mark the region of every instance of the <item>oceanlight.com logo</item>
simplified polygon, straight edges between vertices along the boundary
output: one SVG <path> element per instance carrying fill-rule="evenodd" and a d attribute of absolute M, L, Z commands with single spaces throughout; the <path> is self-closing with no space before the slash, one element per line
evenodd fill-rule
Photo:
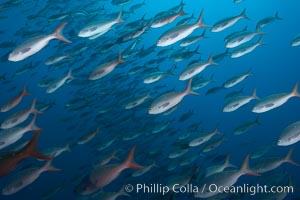
<path fill-rule="evenodd" d="M 238 194 L 249 194 L 253 196 L 257 194 L 265 194 L 274 193 L 272 194 L 281 193 L 294 193 L 294 186 L 271 186 L 256 184 L 258 185 L 253 185 L 245 184 L 238 186 L 220 186 L 216 184 L 204 185 L 200 187 L 192 184 L 188 184 L 183 186 L 179 184 L 175 184 L 171 186 L 160 184 L 139 184 L 133 185 L 129 184 L 125 185 L 125 191 L 129 193 L 134 192 L 138 194 L 144 193 L 142 194 L 160 194 L 165 195 L 170 192 L 186 194 L 191 194 L 212 193 L 219 194 L 217 193 Z"/>

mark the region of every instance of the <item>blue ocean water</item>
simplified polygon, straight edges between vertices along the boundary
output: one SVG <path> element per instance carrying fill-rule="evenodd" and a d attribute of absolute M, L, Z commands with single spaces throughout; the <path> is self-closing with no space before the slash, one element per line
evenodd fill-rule
<path fill-rule="evenodd" d="M 263 98 L 273 94 L 289 93 L 299 78 L 299 47 L 291 47 L 291 42 L 300 32 L 298 11 L 299 1 L 265 0 L 245 0 L 237 4 L 232 0 L 184 0 L 186 16 L 180 16 L 175 21 L 158 28 L 148 28 L 138 39 L 137 45 L 133 49 L 140 52 L 127 58 L 110 73 L 101 79 L 93 81 L 88 79 L 89 74 L 99 65 L 115 59 L 120 51 L 124 53 L 129 46 L 137 40 L 133 39 L 126 42 L 118 42 L 124 33 L 134 32 L 125 25 L 144 17 L 152 24 L 156 14 L 180 5 L 180 0 L 161 1 L 155 0 L 146 0 L 145 4 L 133 12 L 129 12 L 130 7 L 144 1 L 132 0 L 122 5 L 115 5 L 114 1 L 93 1 L 83 2 L 51 0 L 45 1 L 3 1 L 0 5 L 1 34 L 0 41 L 1 54 L 0 87 L 1 93 L 0 106 L 15 98 L 26 84 L 31 96 L 25 96 L 18 106 L 7 112 L 0 113 L 0 123 L 19 110 L 27 110 L 35 97 L 39 104 L 51 104 L 50 108 L 38 115 L 36 123 L 42 130 L 38 145 L 41 150 L 53 147 L 63 147 L 69 144 L 72 152 L 65 152 L 53 159 L 53 165 L 62 170 L 58 172 L 45 172 L 33 183 L 12 195 L 1 195 L 0 199 L 42 199 L 50 191 L 56 191 L 47 199 L 96 199 L 90 196 L 82 196 L 75 191 L 82 179 L 92 171 L 96 162 L 114 151 L 120 159 L 111 162 L 122 163 L 131 148 L 136 144 L 135 161 L 141 165 L 147 166 L 154 162 L 158 165 L 140 177 L 132 177 L 133 169 L 127 169 L 115 180 L 102 189 L 107 192 L 117 192 L 124 184 L 165 184 L 172 179 L 183 175 L 191 176 L 198 166 L 199 170 L 190 183 L 196 185 L 204 179 L 203 174 L 206 168 L 223 162 L 229 152 L 233 164 L 240 167 L 247 154 L 255 152 L 258 148 L 272 146 L 270 150 L 260 158 L 262 160 L 272 157 L 283 157 L 293 147 L 293 160 L 299 163 L 299 143 L 284 147 L 276 145 L 280 135 L 287 126 L 299 120 L 300 99 L 294 97 L 282 106 L 259 115 L 251 111 L 257 100 L 252 101 L 234 112 L 223 112 L 224 96 L 233 91 L 243 88 L 243 95 L 250 95 L 255 87 L 259 98 Z M 201 96 L 186 96 L 175 111 L 168 115 L 150 115 L 148 111 L 152 102 L 160 96 L 172 90 L 183 91 L 188 81 L 177 80 L 179 76 L 191 61 L 201 58 L 201 62 L 205 62 L 211 53 L 214 56 L 226 51 L 224 40 L 226 36 L 247 26 L 249 31 L 254 31 L 258 20 L 275 15 L 277 11 L 282 19 L 273 22 L 262 28 L 264 45 L 258 47 L 252 52 L 235 60 L 228 55 L 215 66 L 209 66 L 192 80 L 202 76 L 208 78 L 213 75 L 215 81 L 197 91 Z M 178 63 L 169 58 L 171 54 L 181 49 L 178 42 L 167 47 L 156 46 L 158 38 L 165 32 L 176 26 L 177 21 L 194 14 L 195 18 L 187 24 L 195 23 L 202 9 L 204 23 L 211 26 L 220 20 L 240 14 L 246 8 L 248 19 L 240 19 L 237 23 L 223 31 L 215 33 L 206 27 L 206 38 L 186 48 L 193 50 L 200 44 L 199 53 Z M 260 177 L 242 176 L 235 185 L 277 184 L 288 185 L 288 174 L 296 191 L 292 194 L 288 194 L 285 199 L 299 199 L 299 177 L 300 167 L 285 163 L 276 169 L 265 173 Z M 8 56 L 15 48 L 34 36 L 51 34 L 63 22 L 68 22 L 63 31 L 64 36 L 73 42 L 70 44 L 52 39 L 47 46 L 35 54 L 19 62 L 8 61 Z M 115 25 L 105 34 L 93 40 L 77 36 L 79 32 L 90 23 L 106 19 L 115 19 L 121 9 L 124 22 Z M 213 131 L 217 127 L 221 134 L 211 139 L 226 138 L 219 147 L 210 152 L 203 152 L 203 145 L 196 147 L 188 147 L 189 143 L 197 133 Z M 23 169 L 34 166 L 40 167 L 46 163 L 29 158 L 19 163 L 16 169 L 1 177 L 0 182 L 1 189 L 11 182 Z M 47 79 L 59 79 L 65 76 L 70 68 L 75 79 L 65 84 L 51 95 L 46 93 L 47 88 L 38 86 Z M 235 86 L 209 95 L 205 93 L 213 87 L 220 86 L 230 78 L 251 70 L 252 76 Z M 176 63 L 175 73 L 153 84 L 144 84 L 143 79 L 152 73 L 146 70 L 158 67 L 160 71 L 168 71 Z M 171 199 L 170 195 L 140 193 L 130 192 L 131 197 L 121 196 L 117 199 Z M 246 121 L 254 121 L 258 116 L 260 124 L 241 135 L 233 135 L 233 129 Z M 146 95 L 148 91 L 153 96 L 141 105 L 129 110 L 125 110 L 126 103 L 135 98 Z M 78 144 L 79 139 L 84 135 L 95 130 L 98 126 L 100 131 L 92 140 L 82 145 Z M 45 61 L 51 56 L 67 54 L 71 57 L 52 65 L 45 65 Z M 244 194 L 246 195 L 228 195 L 227 199 L 267 199 L 267 196 Z M 176 159 L 168 158 L 174 150 L 190 148 L 188 152 Z M 158 63 L 148 64 L 159 57 L 158 51 L 172 48 Z M 194 199 L 194 194 L 190 193 L 175 194 L 174 199 Z M 164 122 L 169 122 L 168 126 L 158 133 L 152 133 L 153 129 Z M 196 156 L 195 160 L 184 167 L 179 164 L 186 159 Z M 189 131 L 192 125 L 196 126 L 189 137 L 181 140 L 179 138 Z M 129 74 L 130 69 L 140 66 L 145 71 Z M 32 131 L 25 134 L 20 141 L 28 141 L 33 135 Z M 97 147 L 113 140 L 110 146 L 99 151 Z M 205 28 L 198 28 L 191 35 L 200 35 Z M 136 138 L 126 141 L 126 137 L 135 134 L 140 134 Z M 194 113 L 185 120 L 181 117 L 190 111 Z M 12 151 L 13 144 L 0 152 Z M 108 44 L 115 45 L 106 51 L 102 50 Z M 247 43 L 257 43 L 259 35 Z M 31 120 L 32 115 L 21 125 L 26 126 Z M 255 163 L 258 159 L 250 159 L 250 168 Z M 17 72 L 25 66 L 30 66 L 22 73 Z M 173 170 L 168 170 L 171 164 L 177 167 Z M 74 105 L 67 106 L 71 101 L 75 101 Z M 149 52 L 141 54 L 152 47 Z"/>

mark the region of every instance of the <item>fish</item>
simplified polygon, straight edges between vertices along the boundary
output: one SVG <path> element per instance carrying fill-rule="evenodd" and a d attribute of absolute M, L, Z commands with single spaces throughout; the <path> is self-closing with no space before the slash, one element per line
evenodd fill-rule
<path fill-rule="evenodd" d="M 296 36 L 293 40 L 292 39 L 291 46 L 295 47 L 300 45 L 300 35 Z"/>
<path fill-rule="evenodd" d="M 206 95 L 208 95 L 216 93 L 222 90 L 224 90 L 224 87 L 222 86 L 217 86 L 212 88 L 211 87 L 208 91 L 207 89 Z"/>
<path fill-rule="evenodd" d="M 256 29 L 257 30 L 261 30 L 259 29 L 263 28 L 269 24 L 275 21 L 276 20 L 283 20 L 280 16 L 279 18 L 279 13 L 277 12 L 276 11 L 275 16 L 271 16 L 264 18 L 257 22 Z"/>
<path fill-rule="evenodd" d="M 0 177 L 4 176 L 12 171 L 16 168 L 20 161 L 21 161 L 26 158 L 30 158 L 29 157 L 38 159 L 47 160 L 51 160 L 51 157 L 48 157 L 42 154 L 38 151 L 37 146 L 38 139 L 40 135 L 40 131 L 37 131 L 32 137 L 28 144 L 25 147 L 18 151 L 6 152 L 2 152 L 0 155 Z"/>
<path fill-rule="evenodd" d="M 233 91 L 229 93 L 224 97 L 224 101 L 228 101 L 228 100 L 241 94 L 244 93 L 244 87 L 243 87 L 239 90 Z"/>
<path fill-rule="evenodd" d="M 71 58 L 72 57 L 68 54 L 64 55 L 58 55 L 51 57 L 45 61 L 45 65 L 52 65 L 57 63 L 67 58 Z"/>
<path fill-rule="evenodd" d="M 250 158 L 252 159 L 256 159 L 264 155 L 273 148 L 274 148 L 274 146 L 272 143 L 271 145 L 263 146 L 258 148 L 253 152 L 251 154 Z"/>
<path fill-rule="evenodd" d="M 91 171 L 89 175 L 86 176 L 76 188 L 75 191 L 79 194 L 84 195 L 88 195 L 93 193 L 104 187 L 109 184 L 113 181 L 118 178 L 122 171 L 129 168 L 134 169 L 144 169 L 144 167 L 134 162 L 134 154 L 136 147 L 135 145 L 130 151 L 127 157 L 123 163 L 105 165 L 97 167 Z"/>
<path fill-rule="evenodd" d="M 193 14 L 189 17 L 187 17 L 179 21 L 178 22 L 176 25 L 177 26 L 185 24 L 187 24 L 190 20 L 195 19 L 194 14 Z"/>
<path fill-rule="evenodd" d="M 203 8 L 196 23 L 194 24 L 188 24 L 180 25 L 170 29 L 162 34 L 159 38 L 156 44 L 156 46 L 164 47 L 167 46 L 171 45 L 187 37 L 191 34 L 193 33 L 193 31 L 199 28 L 207 28 L 208 26 L 203 23 L 203 18 L 202 20 L 203 14 Z"/>
<path fill-rule="evenodd" d="M 126 61 L 122 59 L 121 53 L 118 54 L 118 59 L 110 62 L 104 63 L 95 68 L 89 75 L 88 79 L 91 80 L 97 80 L 102 78 L 112 72 L 115 68 L 118 65 L 125 62 Z"/>
<path fill-rule="evenodd" d="M 206 31 L 207 30 L 204 30 L 201 35 L 197 36 L 192 36 L 184 38 L 180 43 L 179 46 L 184 47 L 197 43 L 200 39 L 207 38 L 209 38 L 205 35 Z"/>
<path fill-rule="evenodd" d="M 226 102 L 223 108 L 223 112 L 232 112 L 247 104 L 252 100 L 255 99 L 259 100 L 259 98 L 256 94 L 256 89 L 254 89 L 252 95 L 250 96 L 239 96 L 228 100 L 228 102 Z"/>
<path fill-rule="evenodd" d="M 225 162 L 221 165 L 216 165 L 206 168 L 205 178 L 206 177 L 211 176 L 211 175 L 222 172 L 223 171 L 225 170 L 223 169 L 230 168 L 236 168 L 236 166 L 230 163 L 230 156 L 229 153 L 226 157 Z"/>
<path fill-rule="evenodd" d="M 42 150 L 42 153 L 45 155 L 50 157 L 51 156 L 53 158 L 57 157 L 62 154 L 62 153 L 67 151 L 70 152 L 71 152 L 70 145 L 68 144 L 62 147 L 52 147 L 45 149 Z"/>
<path fill-rule="evenodd" d="M 252 128 L 257 125 L 258 125 L 262 124 L 259 122 L 259 118 L 258 117 L 254 120 L 256 121 L 251 121 L 245 122 L 240 125 L 233 130 L 233 134 L 236 135 L 240 135 L 248 131 Z"/>
<path fill-rule="evenodd" d="M 262 99 L 253 107 L 252 112 L 257 113 L 263 113 L 279 107 L 287 102 L 290 98 L 295 97 L 300 97 L 300 93 L 298 91 L 298 83 L 296 83 L 293 89 L 290 93 L 284 93 L 271 95 Z"/>
<path fill-rule="evenodd" d="M 123 11 L 121 10 L 118 15 L 116 19 L 112 20 L 107 20 L 93 23 L 93 24 L 88 25 L 79 31 L 81 32 L 78 33 L 78 37 L 88 38 L 91 39 L 95 39 L 101 36 L 106 33 L 113 28 L 112 27 L 112 26 L 118 23 L 124 23 L 124 21 L 125 20 L 121 19 L 122 13 Z"/>
<path fill-rule="evenodd" d="M 236 16 L 226 18 L 219 21 L 214 24 L 211 29 L 211 32 L 219 32 L 224 30 L 232 26 L 239 21 L 239 20 L 245 18 L 243 19 L 247 19 L 249 20 L 248 16 L 246 14 L 246 9 L 244 9 L 241 14 L 240 14 Z"/>
<path fill-rule="evenodd" d="M 235 184 L 241 176 L 246 175 L 257 176 L 261 176 L 252 170 L 250 170 L 249 165 L 249 159 L 250 155 L 247 155 L 244 160 L 242 166 L 239 170 L 224 171 L 208 176 L 201 180 L 199 184 L 199 188 L 204 188 L 203 190 L 196 193 L 195 193 L 194 197 L 199 198 L 206 198 L 211 197 L 223 192 L 225 187 L 229 187 Z M 209 190 L 209 186 L 212 184 L 214 184 L 218 186 L 223 186 L 217 191 L 213 191 Z"/>
<path fill-rule="evenodd" d="M 62 33 L 63 28 L 67 25 L 67 21 L 61 24 L 61 25 L 57 27 L 53 33 L 45 36 L 41 36 L 35 37 L 25 42 L 19 46 L 14 49 L 9 55 L 8 60 L 11 61 L 16 62 L 21 61 L 37 53 L 42 49 L 48 45 L 49 41 L 53 39 L 57 39 L 67 43 L 71 43 L 71 41 L 70 41 L 63 36 Z"/>
<path fill-rule="evenodd" d="M 296 121 L 298 122 L 293 123 L 284 129 L 280 136 L 279 137 L 278 142 L 277 140 L 277 145 L 280 146 L 288 146 L 297 143 L 300 139 L 300 121 Z"/>
<path fill-rule="evenodd" d="M 218 64 L 213 61 L 213 57 L 211 54 L 208 60 L 208 61 L 201 63 L 195 63 L 190 65 L 180 74 L 179 79 L 180 80 L 186 80 L 191 78 L 202 72 L 206 67 L 211 66 L 215 66 Z"/>
<path fill-rule="evenodd" d="M 233 51 L 231 54 L 231 58 L 237 58 L 245 55 L 250 53 L 255 50 L 258 46 L 266 45 L 267 44 L 263 43 L 262 37 L 260 37 L 257 43 L 251 44 L 249 44 L 243 45 L 234 50 Z"/>
<path fill-rule="evenodd" d="M 263 158 L 255 163 L 252 167 L 253 168 L 251 169 L 257 173 L 264 173 L 275 169 L 279 167 L 284 163 L 286 163 L 286 162 L 296 166 L 300 167 L 300 164 L 299 164 L 292 160 L 292 157 L 293 149 L 290 149 L 286 156 L 284 157 L 271 157 Z"/>
<path fill-rule="evenodd" d="M 16 142 L 21 139 L 26 132 L 33 131 L 38 131 L 42 129 L 40 128 L 35 125 L 36 115 L 37 114 L 35 114 L 31 121 L 27 126 L 23 127 L 15 127 L 7 129 L 1 130 L 0 133 L 0 150 Z"/>
<path fill-rule="evenodd" d="M 165 72 L 161 71 L 157 71 L 152 73 L 148 75 L 144 78 L 143 83 L 147 84 L 151 84 L 161 80 L 163 79 L 169 75 L 174 75 L 174 71 L 176 68 L 175 64 L 171 69 Z"/>
<path fill-rule="evenodd" d="M 208 85 L 209 83 L 214 82 L 215 82 L 214 78 L 214 74 L 212 74 L 209 79 L 206 79 L 202 77 L 199 78 L 201 79 L 197 79 L 193 82 L 192 86 L 192 90 L 197 90 L 202 88 Z"/>
<path fill-rule="evenodd" d="M 138 177 L 143 175 L 149 171 L 154 167 L 158 167 L 154 161 L 151 165 L 147 166 L 143 169 L 135 171 L 132 175 L 132 177 Z"/>
<path fill-rule="evenodd" d="M 251 68 L 248 72 L 244 73 L 241 74 L 233 77 L 226 81 L 223 85 L 224 88 L 230 88 L 238 84 L 247 78 L 251 76 L 252 76 L 251 70 Z"/>
<path fill-rule="evenodd" d="M 231 40 L 236 37 L 245 33 L 248 31 L 248 26 L 245 26 L 242 30 L 236 31 L 231 33 L 224 38 L 224 42 L 226 43 L 227 41 Z"/>
<path fill-rule="evenodd" d="M 2 122 L 0 128 L 5 129 L 13 128 L 14 127 L 18 125 L 27 120 L 27 119 L 31 113 L 37 114 L 41 114 L 41 112 L 37 110 L 36 110 L 35 106 L 36 102 L 36 99 L 34 99 L 31 105 L 30 109 L 26 110 L 22 110 L 17 112 L 10 116 L 5 120 Z"/>
<path fill-rule="evenodd" d="M 7 112 L 11 110 L 17 106 L 19 105 L 22 100 L 24 96 L 30 96 L 30 94 L 27 90 L 27 86 L 24 86 L 22 92 L 20 92 L 20 94 L 12 99 L 4 105 L 1 107 L 0 112 Z"/>
<path fill-rule="evenodd" d="M 242 32 L 241 34 L 229 39 L 229 40 L 226 41 L 226 43 L 225 47 L 228 48 L 234 48 L 246 43 L 251 40 L 257 35 L 262 35 L 266 33 L 258 31 L 253 32 L 249 32 L 245 31 L 246 32 Z"/>
<path fill-rule="evenodd" d="M 96 130 L 90 133 L 88 133 L 79 138 L 78 142 L 76 143 L 80 145 L 85 144 L 93 139 L 99 132 L 99 128 L 96 129 Z"/>
<path fill-rule="evenodd" d="M 71 81 L 75 79 L 77 79 L 73 76 L 72 75 L 72 69 L 70 69 L 67 74 L 67 75 L 62 78 L 58 79 L 54 81 L 50 84 L 49 85 L 46 91 L 46 93 L 50 94 L 53 93 L 63 86 L 66 82 Z"/>
<path fill-rule="evenodd" d="M 142 96 L 132 99 L 125 105 L 125 109 L 128 109 L 126 110 L 134 108 L 142 104 L 146 99 L 151 98 L 152 98 L 150 94 L 150 93 L 149 91 L 146 95 Z"/>
<path fill-rule="evenodd" d="M 201 133 L 197 134 L 197 137 L 191 141 L 189 142 L 189 146 L 191 147 L 195 147 L 207 142 L 208 141 L 215 135 L 220 134 L 220 133 L 217 128 L 212 132 L 208 133 Z"/>
<path fill-rule="evenodd" d="M 51 165 L 52 160 L 50 160 L 46 162 L 46 163 L 43 167 L 37 168 L 39 167 L 33 167 L 25 169 L 18 173 L 2 190 L 2 195 L 10 195 L 14 194 L 18 192 L 29 185 L 36 181 L 43 172 L 50 171 L 60 171 L 60 169 L 56 168 Z"/>
<path fill-rule="evenodd" d="M 160 16 L 162 17 L 156 18 L 154 19 L 151 25 L 151 28 L 158 28 L 166 25 L 171 23 L 177 19 L 178 17 L 186 15 L 186 14 L 183 9 L 183 7 L 182 5 L 178 13 L 171 13 L 166 15 Z"/>
<path fill-rule="evenodd" d="M 111 160 L 115 159 L 116 160 L 120 160 L 119 157 L 116 156 L 117 151 L 113 151 L 113 152 L 107 155 L 102 157 L 102 159 L 98 161 L 95 165 L 97 168 L 97 166 L 101 166 L 102 164 L 102 166 L 108 164 Z"/>
<path fill-rule="evenodd" d="M 191 90 L 191 87 L 192 79 L 190 79 L 187 84 L 186 88 L 183 92 L 179 92 L 173 91 L 175 92 L 169 92 L 162 95 L 154 100 L 151 105 L 148 111 L 149 114 L 159 114 L 169 110 L 179 104 L 187 94 L 188 96 L 189 94 L 198 96 L 199 94 Z"/>

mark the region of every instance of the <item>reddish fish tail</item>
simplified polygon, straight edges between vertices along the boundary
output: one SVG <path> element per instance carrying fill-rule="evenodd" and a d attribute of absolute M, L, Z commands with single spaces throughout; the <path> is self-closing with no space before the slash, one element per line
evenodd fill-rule
<path fill-rule="evenodd" d="M 61 169 L 54 167 L 52 164 L 53 159 L 50 160 L 49 159 L 43 167 L 43 170 L 46 171 L 61 171 Z"/>
<path fill-rule="evenodd" d="M 248 154 L 244 160 L 243 164 L 241 168 L 241 172 L 244 174 L 245 174 L 253 176 L 260 176 L 262 175 L 258 174 L 255 172 L 249 169 L 249 162 L 250 154 Z"/>
<path fill-rule="evenodd" d="M 256 87 L 253 91 L 252 96 L 254 99 L 260 100 L 261 99 L 257 96 Z"/>
<path fill-rule="evenodd" d="M 210 28 L 208 25 L 204 24 L 203 19 L 203 15 L 204 9 L 202 9 L 196 23 L 198 27 L 203 28 Z"/>
<path fill-rule="evenodd" d="M 298 83 L 296 83 L 292 91 L 292 95 L 296 97 L 300 97 L 300 94 L 298 90 Z"/>
<path fill-rule="evenodd" d="M 30 157 L 38 159 L 46 160 L 50 160 L 52 158 L 47 156 L 46 156 L 40 153 L 37 147 L 38 143 L 38 139 L 40 134 L 40 131 L 37 131 L 34 135 L 29 142 L 21 151 L 23 153 L 24 157 Z"/>
<path fill-rule="evenodd" d="M 39 111 L 35 108 L 36 104 L 36 98 L 35 98 L 32 103 L 30 109 L 30 113 L 41 114 L 43 113 Z"/>
<path fill-rule="evenodd" d="M 144 167 L 136 163 L 135 164 L 134 157 L 134 153 L 136 148 L 136 144 L 130 151 L 125 161 L 124 160 L 124 164 L 126 168 L 139 169 L 144 169 Z"/>
<path fill-rule="evenodd" d="M 23 87 L 22 96 L 29 96 L 32 95 L 28 92 L 27 87 L 26 85 Z"/>
<path fill-rule="evenodd" d="M 57 39 L 67 43 L 72 43 L 72 42 L 64 37 L 62 31 L 64 28 L 64 27 L 69 23 L 65 22 L 63 23 L 56 28 L 53 34 L 53 36 Z"/>
<path fill-rule="evenodd" d="M 119 13 L 116 20 L 120 23 L 124 23 L 125 21 L 120 17 L 122 17 L 123 9 L 124 8 L 122 8 Z"/>
<path fill-rule="evenodd" d="M 121 51 L 120 49 L 118 56 L 118 63 L 124 63 L 126 61 L 122 59 Z"/>
<path fill-rule="evenodd" d="M 291 148 L 285 158 L 285 161 L 291 164 L 296 166 L 300 166 L 300 164 L 299 164 L 294 161 L 293 162 L 292 155 L 292 154 L 294 150 L 295 149 Z"/>
<path fill-rule="evenodd" d="M 192 82 L 192 78 L 190 79 L 189 79 L 188 83 L 184 92 L 185 94 L 189 94 L 199 96 L 200 94 L 193 91 L 192 92 L 191 86 Z"/>
<path fill-rule="evenodd" d="M 39 131 L 42 129 L 38 127 L 37 127 L 36 123 L 35 125 L 36 119 L 37 114 L 34 114 L 34 116 L 31 121 L 27 128 L 29 129 L 27 130 L 34 131 Z"/>
<path fill-rule="evenodd" d="M 214 65 L 214 66 L 218 65 L 215 61 L 214 63 L 213 56 L 212 54 L 211 54 L 208 60 L 208 64 L 210 65 Z"/>

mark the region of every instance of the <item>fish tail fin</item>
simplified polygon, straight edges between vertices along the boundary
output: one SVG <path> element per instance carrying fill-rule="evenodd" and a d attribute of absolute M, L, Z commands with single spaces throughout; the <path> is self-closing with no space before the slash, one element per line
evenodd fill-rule
<path fill-rule="evenodd" d="M 300 166 L 300 164 L 294 161 L 293 162 L 292 155 L 292 154 L 294 150 L 294 148 L 291 148 L 288 153 L 285 157 L 284 160 L 289 163 L 296 166 Z"/>
<path fill-rule="evenodd" d="M 153 167 L 159 167 L 159 165 L 156 165 L 158 164 L 154 161 L 151 165 Z"/>
<path fill-rule="evenodd" d="M 43 171 L 60 171 L 62 170 L 53 166 L 52 167 L 52 163 L 53 159 L 50 160 L 49 159 L 43 167 Z"/>
<path fill-rule="evenodd" d="M 125 192 L 125 187 L 124 184 L 118 192 L 118 195 L 121 196 L 126 196 L 131 197 L 131 195 L 129 195 L 129 194 Z"/>
<path fill-rule="evenodd" d="M 249 20 L 251 19 L 247 16 L 246 12 L 246 8 L 245 8 L 240 15 L 242 18 L 246 18 L 245 19 Z"/>
<path fill-rule="evenodd" d="M 120 158 L 116 156 L 117 151 L 115 151 L 112 153 L 112 157 L 111 158 L 116 160 L 120 160 Z"/>
<path fill-rule="evenodd" d="M 257 95 L 256 87 L 253 91 L 252 96 L 253 98 L 259 100 L 260 99 Z"/>
<path fill-rule="evenodd" d="M 32 157 L 38 159 L 46 160 L 50 160 L 52 158 L 47 156 L 46 156 L 40 153 L 37 146 L 38 144 L 38 140 L 41 131 L 37 131 L 34 135 L 30 140 L 29 143 L 20 151 L 23 153 L 24 157 Z"/>
<path fill-rule="evenodd" d="M 203 22 L 203 15 L 204 9 L 202 9 L 196 23 L 198 26 L 198 27 L 203 28 L 211 28 Z"/>
<path fill-rule="evenodd" d="M 192 78 L 191 77 L 188 81 L 186 88 L 184 92 L 185 94 L 189 94 L 199 96 L 200 94 L 193 91 L 192 92 L 191 86 L 192 82 Z"/>
<path fill-rule="evenodd" d="M 118 63 L 124 63 L 126 61 L 122 59 L 122 51 L 120 49 L 118 56 Z"/>
<path fill-rule="evenodd" d="M 219 133 L 218 127 L 216 127 L 213 132 L 213 135 L 222 135 L 220 131 Z"/>
<path fill-rule="evenodd" d="M 236 168 L 236 166 L 230 163 L 230 154 L 228 154 L 225 161 L 225 164 L 224 164 L 226 168 L 229 167 Z"/>
<path fill-rule="evenodd" d="M 279 16 L 279 12 L 277 11 L 275 14 L 275 18 L 278 20 L 282 20 L 284 19 Z"/>
<path fill-rule="evenodd" d="M 244 174 L 247 174 L 253 176 L 261 176 L 261 175 L 256 173 L 253 171 L 249 169 L 249 162 L 250 154 L 248 154 L 244 160 L 241 168 L 241 172 Z"/>
<path fill-rule="evenodd" d="M 100 128 L 98 126 L 95 131 L 96 132 L 96 136 L 100 131 Z"/>
<path fill-rule="evenodd" d="M 67 144 L 66 147 L 66 151 L 71 152 L 70 144 Z"/>
<path fill-rule="evenodd" d="M 41 129 L 42 128 L 37 127 L 36 123 L 35 125 L 36 119 L 37 114 L 34 114 L 34 115 L 30 123 L 27 127 L 28 130 L 33 131 L 40 131 Z"/>
<path fill-rule="evenodd" d="M 257 116 L 255 122 L 256 124 L 261 125 L 262 125 L 260 121 L 259 120 L 259 116 Z"/>
<path fill-rule="evenodd" d="M 209 38 L 206 34 L 206 29 L 202 32 L 201 37 L 204 38 Z"/>
<path fill-rule="evenodd" d="M 199 50 L 200 46 L 199 44 L 194 51 L 195 54 L 200 54 Z"/>
<path fill-rule="evenodd" d="M 174 64 L 172 68 L 167 72 L 169 75 L 175 75 L 174 70 L 178 67 Z"/>
<path fill-rule="evenodd" d="M 211 65 L 215 65 L 213 66 L 219 65 L 215 62 L 214 62 L 212 53 L 209 58 L 208 63 Z"/>
<path fill-rule="evenodd" d="M 116 19 L 116 21 L 120 23 L 124 23 L 125 21 L 121 18 L 122 16 L 123 11 L 123 7 L 122 7 Z"/>
<path fill-rule="evenodd" d="M 247 31 L 248 30 L 248 26 L 245 26 L 243 30 L 241 31 Z"/>
<path fill-rule="evenodd" d="M 68 73 L 67 74 L 67 79 L 72 80 L 76 79 L 77 78 L 73 76 L 72 73 L 72 69 L 69 69 Z"/>
<path fill-rule="evenodd" d="M 183 16 L 188 14 L 185 12 L 184 11 L 184 6 L 183 4 L 180 8 L 180 10 L 178 14 L 179 16 Z"/>
<path fill-rule="evenodd" d="M 147 98 L 151 99 L 152 97 L 150 91 L 149 91 L 146 96 L 146 98 Z"/>
<path fill-rule="evenodd" d="M 292 92 L 291 92 L 293 96 L 298 97 L 300 97 L 300 94 L 298 90 L 298 84 L 297 82 L 293 88 Z"/>
<path fill-rule="evenodd" d="M 32 95 L 28 92 L 26 84 L 23 88 L 22 92 L 22 96 L 29 96 Z"/>
<path fill-rule="evenodd" d="M 258 41 L 258 44 L 261 45 L 267 45 L 267 44 L 263 42 L 263 40 L 262 35 L 261 35 Z"/>
<path fill-rule="evenodd" d="M 35 98 L 32 103 L 30 109 L 30 113 L 38 114 L 42 114 L 42 112 L 37 110 L 35 107 L 36 105 L 36 98 Z"/>
<path fill-rule="evenodd" d="M 136 163 L 135 164 L 134 157 L 134 153 L 136 148 L 136 144 L 130 151 L 124 163 L 124 164 L 126 168 L 139 169 L 144 169 L 144 167 Z"/>
<path fill-rule="evenodd" d="M 63 23 L 56 28 L 53 34 L 53 36 L 57 39 L 67 43 L 72 43 L 72 42 L 64 37 L 62 31 L 64 28 L 64 27 L 69 23 L 65 22 Z"/>

